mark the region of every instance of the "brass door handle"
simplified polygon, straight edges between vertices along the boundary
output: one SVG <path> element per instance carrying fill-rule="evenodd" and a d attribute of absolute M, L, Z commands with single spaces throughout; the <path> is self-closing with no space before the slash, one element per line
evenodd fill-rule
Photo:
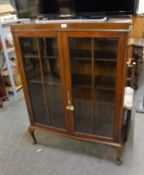
<path fill-rule="evenodd" d="M 70 98 L 70 94 L 68 90 L 67 94 L 68 100 L 68 104 L 70 107 L 71 103 Z"/>
<path fill-rule="evenodd" d="M 65 107 L 67 108 L 65 109 L 72 111 L 74 111 L 74 106 L 73 105 L 69 105 Z"/>

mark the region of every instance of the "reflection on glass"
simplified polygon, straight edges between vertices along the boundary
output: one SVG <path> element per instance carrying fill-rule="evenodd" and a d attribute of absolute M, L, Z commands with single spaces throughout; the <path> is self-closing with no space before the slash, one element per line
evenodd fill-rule
<path fill-rule="evenodd" d="M 94 86 L 95 84 L 94 91 L 94 120 L 94 128 L 96 128 L 94 132 L 97 136 L 98 135 L 109 137 L 113 137 L 113 127 L 115 113 L 116 83 L 116 76 L 117 58 L 118 40 L 116 39 L 95 39 L 94 41 L 95 48 L 94 69 L 95 74 L 94 75 Z"/>
<path fill-rule="evenodd" d="M 38 123 L 46 125 L 50 124 L 49 123 L 47 109 L 45 102 L 42 85 L 42 81 L 40 69 L 40 61 L 38 57 L 38 53 L 37 42 L 35 38 L 20 38 L 20 43 L 23 57 L 23 61 L 26 75 L 27 80 L 29 89 L 29 93 L 32 105 L 33 111 L 35 118 L 35 122 Z"/>
<path fill-rule="evenodd" d="M 49 113 L 51 122 L 51 126 L 57 127 L 60 128 L 66 128 L 66 125 L 64 115 L 65 117 L 64 110 L 64 98 L 62 92 L 61 83 L 60 70 L 60 66 L 58 58 L 58 54 L 57 43 L 55 38 L 45 38 L 43 39 L 39 39 L 41 53 L 42 59 L 42 63 L 44 78 L 44 82 L 46 91 L 46 95 L 47 99 Z"/>
<path fill-rule="evenodd" d="M 72 83 L 73 97 L 73 101 L 75 109 L 74 114 L 75 112 L 75 131 L 85 133 L 107 137 L 113 137 L 113 124 L 115 113 L 115 102 L 116 80 L 117 53 L 118 43 L 118 39 L 109 39 L 79 38 L 76 39 L 72 37 L 69 41 L 70 49 L 71 71 Z"/>
<path fill-rule="evenodd" d="M 64 115 L 64 106 L 62 90 L 61 85 L 60 71 L 60 67 L 58 57 L 57 40 L 54 38 L 20 38 L 21 49 L 22 49 L 23 60 L 26 76 L 29 88 L 29 93 L 35 118 L 35 122 L 41 124 L 48 125 L 54 127 L 65 129 L 66 127 Z"/>
<path fill-rule="evenodd" d="M 75 127 L 76 131 L 83 132 L 91 134 L 92 132 L 93 121 L 92 110 L 92 74 L 91 76 L 92 70 L 91 72 L 92 61 L 91 56 L 92 58 L 91 52 L 89 51 L 91 48 L 91 39 L 84 38 L 82 39 L 71 39 L 69 40 L 70 48 L 70 53 L 71 69 L 72 83 L 73 97 L 73 101 L 75 109 L 74 111 L 75 119 Z M 86 47 L 89 46 L 89 48 Z"/>

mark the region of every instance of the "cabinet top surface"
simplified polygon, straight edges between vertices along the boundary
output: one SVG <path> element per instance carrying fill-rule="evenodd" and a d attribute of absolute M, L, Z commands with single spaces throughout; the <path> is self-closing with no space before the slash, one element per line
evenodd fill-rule
<path fill-rule="evenodd" d="M 103 21 L 99 22 L 95 20 L 52 20 L 48 21 L 38 21 L 22 24 L 13 24 L 11 27 L 12 32 L 30 31 L 34 32 L 35 31 L 70 31 L 85 30 L 90 31 L 88 30 L 95 31 L 116 31 L 128 32 L 130 29 L 131 24 L 131 20 L 115 20 Z"/>

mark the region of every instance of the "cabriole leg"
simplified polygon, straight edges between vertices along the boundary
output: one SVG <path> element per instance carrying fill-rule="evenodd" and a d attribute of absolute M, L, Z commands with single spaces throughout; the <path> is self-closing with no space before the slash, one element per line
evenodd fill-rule
<path fill-rule="evenodd" d="M 123 152 L 123 147 L 121 146 L 115 146 L 114 148 L 116 152 L 116 163 L 117 165 L 121 165 L 122 161 L 121 163 L 121 156 Z"/>
<path fill-rule="evenodd" d="M 31 136 L 33 140 L 33 144 L 36 144 L 37 143 L 36 138 L 34 132 L 35 132 L 35 128 L 34 128 L 30 126 L 28 129 Z"/>

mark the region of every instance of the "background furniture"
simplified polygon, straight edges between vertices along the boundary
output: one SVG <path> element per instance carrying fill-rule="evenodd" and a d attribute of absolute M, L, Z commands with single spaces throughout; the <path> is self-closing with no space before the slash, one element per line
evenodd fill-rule
<path fill-rule="evenodd" d="M 29 21 L 29 19 L 18 19 L 14 18 L 14 19 L 3 21 L 5 22 L 0 22 L 0 38 L 2 46 L 2 49 L 0 53 L 0 58 L 5 60 L 6 64 L 5 65 L 6 70 L 5 73 L 7 70 L 7 76 L 9 76 L 10 84 L 10 85 L 7 89 L 8 92 L 13 92 L 14 95 L 17 95 L 17 91 L 21 88 L 22 88 L 22 85 L 16 85 L 15 78 L 14 79 L 15 74 L 13 70 L 16 65 L 12 65 L 10 59 L 12 56 L 16 61 L 15 51 L 13 45 L 12 37 L 11 34 L 10 29 L 10 25 L 16 23 L 23 23 Z M 11 39 L 11 43 L 9 43 L 8 39 L 8 37 L 10 41 Z"/>
<path fill-rule="evenodd" d="M 137 80 L 136 77 L 136 72 L 135 74 L 136 70 L 136 63 L 131 61 L 132 62 L 127 62 L 127 75 L 126 82 L 126 86 L 132 87 L 132 88 L 136 89 Z"/>
<path fill-rule="evenodd" d="M 3 107 L 3 101 L 8 100 L 8 98 L 5 90 L 5 86 L 2 76 L 1 75 L 1 71 L 0 74 L 0 107 Z"/>
<path fill-rule="evenodd" d="M 126 61 L 127 41 L 129 29 L 129 23 L 114 23 L 110 22 L 98 23 L 91 22 L 85 23 L 84 22 L 78 23 L 73 22 L 64 24 L 58 23 L 46 24 L 12 25 L 12 31 L 22 80 L 25 97 L 29 113 L 31 125 L 29 130 L 35 144 L 36 140 L 34 133 L 35 129 L 45 129 L 60 134 L 89 141 L 112 145 L 116 151 L 117 155 L 116 159 L 119 164 L 120 162 L 120 157 L 123 150 L 123 105 L 124 89 L 126 77 Z"/>
<path fill-rule="evenodd" d="M 135 72 L 133 76 L 132 74 L 132 78 L 134 78 L 134 88 L 137 89 L 138 87 L 138 79 L 142 68 L 143 60 L 143 56 L 144 40 L 142 39 L 131 39 L 131 41 L 129 43 L 129 61 L 128 61 L 131 66 L 135 68 L 133 68 Z"/>
<path fill-rule="evenodd" d="M 130 87 L 125 87 L 124 100 L 124 105 L 123 103 L 124 109 L 123 124 L 123 130 L 122 134 L 123 142 L 126 142 L 128 138 L 129 130 L 130 128 L 131 118 L 133 106 L 133 105 L 134 89 Z"/>

